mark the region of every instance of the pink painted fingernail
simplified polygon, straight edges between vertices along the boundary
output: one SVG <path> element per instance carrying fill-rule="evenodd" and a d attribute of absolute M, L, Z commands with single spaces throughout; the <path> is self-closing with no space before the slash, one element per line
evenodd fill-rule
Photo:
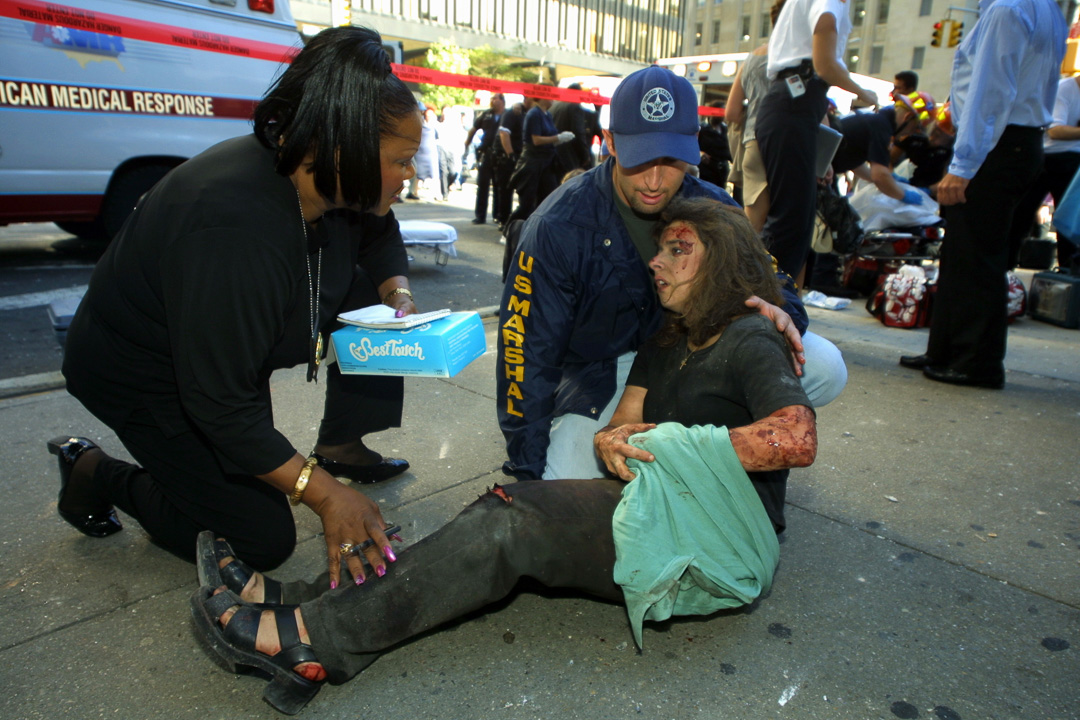
<path fill-rule="evenodd" d="M 330 583 L 331 590 L 332 590 L 336 589 L 337 585 L 337 581 L 333 579 Z"/>
<path fill-rule="evenodd" d="M 355 584 L 358 586 L 364 584 L 365 580 L 362 576 L 357 576 L 355 579 Z"/>
<path fill-rule="evenodd" d="M 376 573 L 379 577 L 383 577 L 386 573 L 386 567 L 381 565 L 376 568 Z"/>
<path fill-rule="evenodd" d="M 399 542 L 403 542 L 403 540 L 398 534 L 394 534 L 390 536 L 390 539 Z"/>
<path fill-rule="evenodd" d="M 405 313 L 404 312 L 403 310 L 397 310 L 394 317 L 398 318 L 403 317 Z"/>
<path fill-rule="evenodd" d="M 392 562 L 396 562 L 396 557 L 392 549 L 388 546 L 383 549 L 383 553 L 386 558 L 387 559 Z"/>

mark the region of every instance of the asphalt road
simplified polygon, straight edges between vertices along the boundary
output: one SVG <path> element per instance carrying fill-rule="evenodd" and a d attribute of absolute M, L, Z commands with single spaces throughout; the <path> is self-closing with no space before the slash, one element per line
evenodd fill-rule
<path fill-rule="evenodd" d="M 49 315 L 49 304 L 69 302 L 81 296 L 105 245 L 81 241 L 49 223 L 0 226 L 0 396 L 10 396 L 57 386 L 63 355 Z M 444 222 L 457 229 L 456 255 L 440 266 L 433 251 L 425 247 L 411 247 L 410 282 L 420 311 L 448 308 L 455 310 L 486 309 L 497 304 L 502 289 L 501 268 L 503 247 L 495 225 L 472 226 L 475 186 L 466 184 L 463 190 L 452 192 L 449 203 L 430 200 L 412 201 L 394 207 L 397 218 Z"/>

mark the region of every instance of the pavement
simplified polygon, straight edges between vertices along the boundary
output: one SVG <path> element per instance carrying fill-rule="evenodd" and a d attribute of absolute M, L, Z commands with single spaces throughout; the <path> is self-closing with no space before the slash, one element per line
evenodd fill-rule
<path fill-rule="evenodd" d="M 529 586 L 483 613 L 396 647 L 347 685 L 325 687 L 301 715 L 314 718 L 517 719 L 725 718 L 1022 720 L 1080 718 L 1080 473 L 1076 468 L 1080 415 L 1079 333 L 1022 318 L 1011 330 L 1004 391 L 937 385 L 895 363 L 899 354 L 923 351 L 927 331 L 885 328 L 857 303 L 839 312 L 810 308 L 813 329 L 842 348 L 851 375 L 844 395 L 818 412 L 819 452 L 814 466 L 791 473 L 780 566 L 770 595 L 746 608 L 645 626 L 644 651 L 636 652 L 623 607 Z M 125 454 L 114 435 L 59 386 L 0 399 L 0 432 L 6 439 L 0 478 L 5 508 L 0 511 L 0 718 L 280 718 L 260 697 L 265 680 L 231 674 L 216 664 L 193 636 L 187 599 L 197 586 L 195 567 L 157 548 L 129 517 L 124 532 L 102 540 L 84 538 L 56 515 L 57 470 L 44 441 L 57 434 L 84 434 L 118 457 Z M 501 248 L 494 226 L 472 226 L 469 187 L 447 203 L 410 203 L 398 216 L 449 222 L 459 230 L 458 256 L 442 267 L 418 252 L 411 271 L 421 308 L 482 309 L 489 351 L 453 379 L 407 378 L 404 425 L 370 438 L 374 449 L 411 460 L 411 471 L 368 490 L 409 544 L 433 532 L 502 476 L 504 449 L 495 419 L 493 306 L 498 302 Z M 276 374 L 272 388 L 281 429 L 303 450 L 315 441 L 322 389 L 306 383 L 301 370 Z M 281 580 L 314 576 L 325 562 L 317 518 L 302 506 L 297 512 L 299 543 L 294 556 L 275 573 Z"/>

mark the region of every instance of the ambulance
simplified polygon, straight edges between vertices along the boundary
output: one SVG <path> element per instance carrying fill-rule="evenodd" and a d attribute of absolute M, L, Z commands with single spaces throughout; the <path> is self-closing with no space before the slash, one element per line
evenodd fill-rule
<path fill-rule="evenodd" d="M 54 222 L 67 231 L 90 240 L 114 237 L 140 196 L 172 168 L 221 140 L 251 132 L 250 116 L 255 105 L 302 43 L 286 0 L 0 0 L 0 225 L 23 222 Z"/>

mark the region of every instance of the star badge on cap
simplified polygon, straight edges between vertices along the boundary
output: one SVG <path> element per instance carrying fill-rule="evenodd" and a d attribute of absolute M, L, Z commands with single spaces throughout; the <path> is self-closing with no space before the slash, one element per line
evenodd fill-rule
<path fill-rule="evenodd" d="M 641 114 L 644 119 L 651 122 L 665 122 L 674 116 L 674 100 L 669 91 L 659 86 L 648 91 L 643 98 L 641 104 Z"/>

